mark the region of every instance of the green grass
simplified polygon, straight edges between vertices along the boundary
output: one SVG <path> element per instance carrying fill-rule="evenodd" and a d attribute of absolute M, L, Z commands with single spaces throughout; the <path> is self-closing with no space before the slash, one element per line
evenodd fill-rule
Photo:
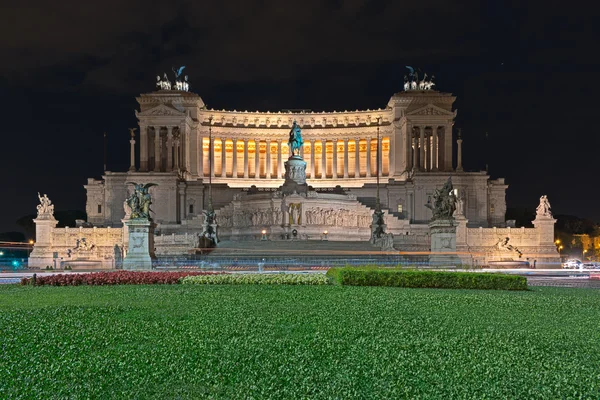
<path fill-rule="evenodd" d="M 539 288 L 524 292 L 324 286 L 229 286 L 180 285 L 172 286 L 59 287 L 0 286 L 0 399 L 105 398 L 143 399 L 222 398 L 228 399 L 375 398 L 600 398 L 600 290 Z"/>

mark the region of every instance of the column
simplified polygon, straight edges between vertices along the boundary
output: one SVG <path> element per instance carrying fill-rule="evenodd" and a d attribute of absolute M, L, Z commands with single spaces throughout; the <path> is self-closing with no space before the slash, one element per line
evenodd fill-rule
<path fill-rule="evenodd" d="M 348 153 L 348 143 L 349 139 L 348 138 L 344 138 L 344 178 L 348 178 L 349 177 L 349 173 L 348 158 L 349 160 Z"/>
<path fill-rule="evenodd" d="M 180 140 L 181 139 L 177 138 L 174 140 L 174 144 L 175 164 L 173 170 L 179 170 L 180 165 L 179 160 L 179 152 Z"/>
<path fill-rule="evenodd" d="M 315 141 L 314 139 L 310 139 L 311 147 L 311 161 L 310 166 L 311 164 L 311 170 L 310 175 L 311 179 L 315 179 Z"/>
<path fill-rule="evenodd" d="M 457 140 L 457 166 L 456 171 L 461 172 L 463 171 L 462 162 L 462 143 L 463 141 L 461 137 L 459 135 L 459 138 Z"/>
<path fill-rule="evenodd" d="M 432 170 L 437 172 L 438 168 L 438 153 L 437 149 L 438 143 L 437 144 L 438 139 L 438 135 L 437 131 L 439 127 L 435 126 L 432 129 Z"/>
<path fill-rule="evenodd" d="M 259 171 L 260 163 L 259 149 L 260 147 L 260 141 L 255 139 L 255 178 L 258 179 L 260 178 L 260 169 Z"/>
<path fill-rule="evenodd" d="M 225 138 L 221 138 L 221 150 L 222 148 L 221 154 L 222 152 L 221 161 L 221 175 L 219 175 L 223 178 L 226 178 L 226 140 Z"/>
<path fill-rule="evenodd" d="M 135 172 L 136 168 L 135 167 L 135 141 L 134 137 L 135 137 L 133 132 L 132 130 L 132 135 L 130 141 L 130 166 L 129 171 L 134 172 Z"/>
<path fill-rule="evenodd" d="M 282 149 L 282 139 L 278 139 L 277 141 L 278 145 L 277 162 L 278 162 L 277 173 L 277 178 L 282 178 L 284 174 L 283 164 Z"/>
<path fill-rule="evenodd" d="M 444 170 L 449 171 L 453 170 L 452 169 L 452 125 L 448 124 L 445 128 L 444 137 L 444 144 L 445 148 L 444 153 Z"/>
<path fill-rule="evenodd" d="M 431 169 L 431 136 L 433 136 L 428 133 L 427 132 L 425 138 L 426 142 L 426 146 L 425 148 L 426 154 L 425 161 L 425 170 L 430 171 Z"/>
<path fill-rule="evenodd" d="M 270 146 L 270 139 L 266 139 L 266 178 L 269 179 L 271 178 L 271 165 Z"/>
<path fill-rule="evenodd" d="M 371 169 L 371 137 L 367 137 L 366 156 L 366 174 L 367 178 L 372 176 Z"/>
<path fill-rule="evenodd" d="M 161 127 L 155 127 L 155 131 L 154 152 L 154 171 L 156 172 L 160 172 L 161 166 L 160 158 L 161 156 L 161 151 L 160 131 Z"/>
<path fill-rule="evenodd" d="M 172 171 L 173 169 L 173 162 L 172 158 L 173 148 L 173 142 L 172 131 L 173 127 L 169 126 L 170 127 L 167 127 L 168 132 L 167 135 L 167 164 L 165 168 L 165 171 Z"/>
<path fill-rule="evenodd" d="M 407 121 L 405 126 L 406 132 L 405 144 L 406 148 L 405 155 L 406 160 L 405 161 L 405 170 L 409 170 L 413 164 L 412 157 L 413 159 L 413 153 L 412 149 L 413 141 L 413 133 L 412 124 Z"/>
<path fill-rule="evenodd" d="M 232 178 L 236 178 L 238 177 L 237 172 L 237 139 L 233 137 L 232 142 L 233 147 L 232 170 Z"/>
<path fill-rule="evenodd" d="M 140 172 L 148 172 L 148 135 L 147 126 L 140 124 Z"/>
<path fill-rule="evenodd" d="M 191 157 L 190 150 L 191 144 L 190 129 L 188 125 L 186 125 L 188 124 L 184 125 L 185 140 L 184 149 L 185 149 L 184 158 L 185 163 L 184 165 L 186 170 L 190 173 L 192 172 L 191 169 Z"/>
<path fill-rule="evenodd" d="M 360 138 L 356 138 L 355 141 L 355 178 L 360 178 Z"/>
<path fill-rule="evenodd" d="M 333 147 L 332 170 L 332 178 L 335 179 L 337 178 L 337 151 L 338 139 L 334 139 L 333 142 Z"/>
<path fill-rule="evenodd" d="M 321 179 L 326 179 L 326 142 L 328 142 L 324 139 L 322 139 L 322 144 L 321 161 L 322 167 L 321 165 L 322 170 L 321 175 Z"/>
<path fill-rule="evenodd" d="M 209 143 L 209 162 L 210 176 L 214 178 L 215 176 L 215 165 L 214 167 L 215 157 L 214 146 L 215 138 L 211 136 Z"/>
<path fill-rule="evenodd" d="M 248 170 L 249 170 L 248 165 L 248 139 L 243 139 L 244 141 L 244 178 L 248 178 L 249 175 Z"/>
<path fill-rule="evenodd" d="M 413 165 L 413 171 L 416 171 L 418 168 L 418 154 L 419 150 L 418 143 L 418 137 L 417 133 L 413 129 L 412 135 L 414 135 L 412 141 L 413 139 L 413 145 L 414 147 L 412 152 L 413 156 L 412 155 Z"/>
<path fill-rule="evenodd" d="M 425 154 L 424 139 L 425 129 L 424 125 L 419 127 L 420 132 L 419 149 L 419 168 L 420 170 L 424 170 L 425 164 Z"/>

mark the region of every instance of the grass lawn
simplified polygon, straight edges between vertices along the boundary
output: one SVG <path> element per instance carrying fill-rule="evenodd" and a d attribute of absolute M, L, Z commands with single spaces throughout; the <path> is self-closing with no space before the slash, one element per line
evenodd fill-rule
<path fill-rule="evenodd" d="M 186 398 L 266 399 L 337 398 L 503 398 L 600 398 L 600 290 L 539 288 L 526 292 L 441 290 L 374 287 L 299 286 L 156 286 L 70 287 L 34 287 L 0 286 L 0 398 L 40 399 L 67 398 L 181 399 Z"/>

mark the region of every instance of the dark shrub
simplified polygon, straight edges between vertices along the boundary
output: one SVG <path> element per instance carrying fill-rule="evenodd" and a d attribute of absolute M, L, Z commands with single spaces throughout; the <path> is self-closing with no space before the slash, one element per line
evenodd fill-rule
<path fill-rule="evenodd" d="M 527 290 L 527 279 L 522 276 L 488 273 L 453 272 L 386 269 L 362 268 L 330 268 L 326 275 L 336 284 L 341 285 L 364 286 L 387 286 L 417 288 L 441 288 L 464 289 L 488 289 L 511 290 Z"/>

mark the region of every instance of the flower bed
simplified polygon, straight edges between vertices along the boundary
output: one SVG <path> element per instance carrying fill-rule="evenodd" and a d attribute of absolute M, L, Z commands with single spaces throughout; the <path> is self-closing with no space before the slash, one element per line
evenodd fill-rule
<path fill-rule="evenodd" d="M 184 284 L 239 284 L 294 285 L 325 285 L 330 284 L 329 280 L 324 274 L 224 274 L 220 275 L 211 275 L 189 276 L 182 278 L 181 281 Z"/>
<path fill-rule="evenodd" d="M 526 277 L 520 276 L 490 273 L 449 272 L 445 271 L 430 271 L 360 268 L 330 268 L 326 275 L 336 284 L 358 286 L 387 286 L 417 288 L 479 289 L 520 290 L 528 290 Z"/>
<path fill-rule="evenodd" d="M 179 284 L 181 278 L 189 276 L 208 275 L 218 275 L 223 273 L 207 272 L 155 272 L 133 271 L 114 271 L 112 272 L 99 272 L 79 274 L 59 274 L 47 276 L 37 276 L 34 282 L 34 278 L 24 278 L 20 281 L 22 285 L 40 285 L 63 286 L 94 285 L 129 285 L 152 284 Z"/>

